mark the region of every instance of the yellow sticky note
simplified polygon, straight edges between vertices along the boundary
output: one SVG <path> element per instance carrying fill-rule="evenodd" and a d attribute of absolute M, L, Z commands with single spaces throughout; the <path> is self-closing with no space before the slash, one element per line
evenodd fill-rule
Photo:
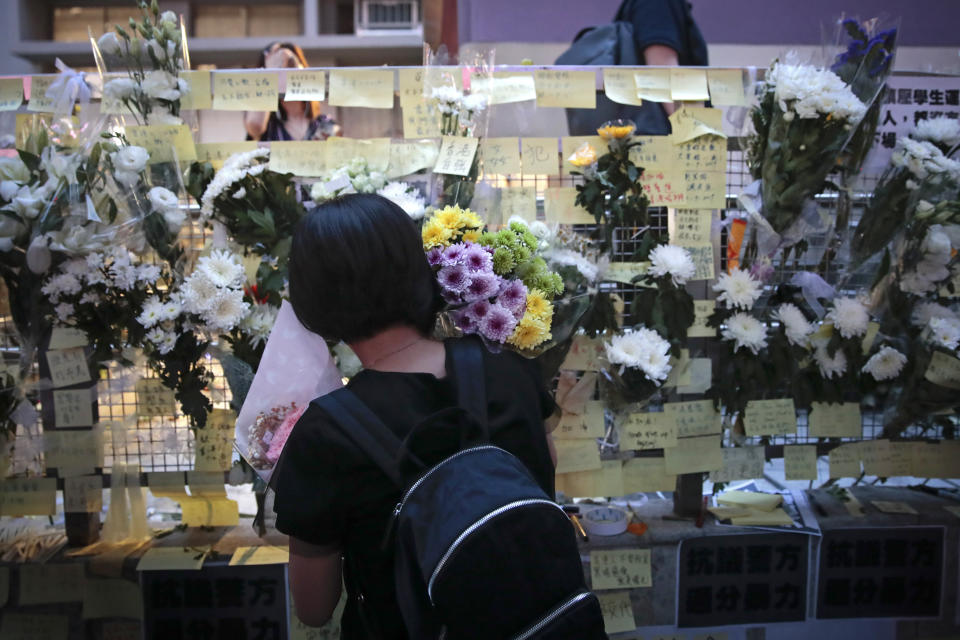
<path fill-rule="evenodd" d="M 603 437 L 605 430 L 604 405 L 602 401 L 586 401 L 582 415 L 564 412 L 557 426 L 552 433 L 554 439 L 594 439 Z"/>
<path fill-rule="evenodd" d="M 559 174 L 558 147 L 557 138 L 549 137 L 537 137 L 535 138 L 523 138 L 521 142 L 521 153 L 522 173 L 527 176 L 534 175 L 546 175 L 551 176 Z"/>
<path fill-rule="evenodd" d="M 52 329 L 49 348 L 51 350 L 56 350 L 69 349 L 86 346 L 89 342 L 85 333 L 81 330 L 70 327 L 56 327 Z"/>
<path fill-rule="evenodd" d="M 688 245 L 710 244 L 712 240 L 711 228 L 712 224 L 712 214 L 710 210 L 696 209 L 682 209 L 668 208 L 668 229 L 670 244 L 683 246 Z"/>
<path fill-rule="evenodd" d="M 337 136 L 330 138 L 324 142 L 327 165 L 331 167 L 338 167 L 346 164 L 358 154 L 358 140 L 344 137 Z"/>
<path fill-rule="evenodd" d="M 404 138 L 433 138 L 440 137 L 440 126 L 438 113 L 434 105 L 421 102 L 417 103 L 410 103 L 402 104 L 402 111 Z"/>
<path fill-rule="evenodd" d="M 520 145 L 519 139 L 515 137 L 501 137 L 497 138 L 484 138 L 480 146 L 482 166 L 484 174 L 495 174 L 504 175 L 519 174 L 521 170 Z"/>
<path fill-rule="evenodd" d="M 939 351 L 934 351 L 929 365 L 924 375 L 925 379 L 935 384 L 952 389 L 960 389 L 960 359 L 949 355 Z"/>
<path fill-rule="evenodd" d="M 93 426 L 93 400 L 90 389 L 82 389 L 78 390 L 53 390 L 54 416 L 54 426 L 58 428 Z"/>
<path fill-rule="evenodd" d="M 696 400 L 683 402 L 665 403 L 663 407 L 665 416 L 676 424 L 676 435 L 680 438 L 711 435 L 718 435 L 721 430 L 721 415 L 715 410 L 712 400 Z"/>
<path fill-rule="evenodd" d="M 611 262 L 603 273 L 601 279 L 608 282 L 617 282 L 633 286 L 644 286 L 642 282 L 633 282 L 633 279 L 646 273 L 650 266 L 650 262 Z"/>
<path fill-rule="evenodd" d="M 901 455 L 902 449 L 894 447 L 894 443 L 886 439 L 865 440 L 859 443 L 859 451 L 864 473 L 870 475 L 885 478 L 911 475 L 911 461 L 907 456 Z"/>
<path fill-rule="evenodd" d="M 516 72 L 496 72 L 489 76 L 474 76 L 471 81 L 471 93 L 487 96 L 489 104 L 494 105 L 527 101 L 536 99 L 537 95 L 534 79 L 532 73 Z"/>
<path fill-rule="evenodd" d="M 663 412 L 629 413 L 619 425 L 621 450 L 635 450 L 666 449 L 677 445 L 676 421 L 672 420 Z"/>
<path fill-rule="evenodd" d="M 896 501 L 879 501 L 875 500 L 870 502 L 879 510 L 884 513 L 893 514 L 918 515 L 918 511 L 906 502 Z"/>
<path fill-rule="evenodd" d="M 289 561 L 289 548 L 271 545 L 265 545 L 250 547 L 245 546 L 237 548 L 231 558 L 229 564 L 230 566 L 243 565 L 249 565 L 287 564 Z"/>
<path fill-rule="evenodd" d="M 5 611 L 0 622 L 0 636 L 6 640 L 35 640 L 39 638 L 46 640 L 67 640 L 69 629 L 69 616 L 49 613 L 35 614 L 18 613 L 14 611 Z"/>
<path fill-rule="evenodd" d="M 200 143 L 195 145 L 198 162 L 210 162 L 214 169 L 220 169 L 227 160 L 234 154 L 248 152 L 258 148 L 258 143 L 255 141 L 245 141 L 241 142 L 215 143 Z"/>
<path fill-rule="evenodd" d="M 91 378 L 83 348 L 71 348 L 73 349 L 51 350 L 46 352 L 47 363 L 50 369 L 50 376 L 54 387 L 64 387 L 90 381 Z"/>
<path fill-rule="evenodd" d="M 27 111 L 40 112 L 53 112 L 53 100 L 46 97 L 46 93 L 56 76 L 51 75 L 47 76 L 31 76 L 30 97 L 27 107 Z"/>
<path fill-rule="evenodd" d="M 182 522 L 188 526 L 204 526 L 208 527 L 227 526 L 237 526 L 239 519 L 238 502 L 222 497 L 201 497 L 192 497 L 181 501 L 182 515 Z"/>
<path fill-rule="evenodd" d="M 672 128 L 671 138 L 675 144 L 680 145 L 705 136 L 714 136 L 722 139 L 726 139 L 722 127 L 722 110 L 711 108 L 686 106 L 674 112 L 669 118 Z"/>
<path fill-rule="evenodd" d="M 56 502 L 57 482 L 56 478 L 6 478 L 0 485 L 0 515 L 7 516 L 50 515 L 56 515 Z"/>
<path fill-rule="evenodd" d="M 671 98 L 676 101 L 697 101 L 709 99 L 709 94 L 706 73 L 704 69 L 670 68 L 670 76 Z"/>
<path fill-rule="evenodd" d="M 210 109 L 212 106 L 211 83 L 211 72 L 208 70 L 188 70 L 179 72 L 179 77 L 187 82 L 188 88 L 187 92 L 181 96 L 180 103 L 181 110 L 187 110 L 192 109 L 196 110 L 205 109 Z"/>
<path fill-rule="evenodd" d="M 278 108 L 279 92 L 279 75 L 276 71 L 252 72 L 228 72 L 218 71 L 213 74 L 213 110 L 268 111 L 274 111 Z"/>
<path fill-rule="evenodd" d="M 98 513 L 102 510 L 103 477 L 96 475 L 68 477 L 64 481 L 64 513 Z"/>
<path fill-rule="evenodd" d="M 83 602 L 82 615 L 83 619 L 116 618 L 126 618 L 143 619 L 143 607 L 141 590 L 136 582 L 120 579 L 88 579 L 83 595 Z"/>
<path fill-rule="evenodd" d="M 599 371 L 605 352 L 602 340 L 581 334 L 574 337 L 570 348 L 560 369 L 564 370 L 585 371 Z"/>
<path fill-rule="evenodd" d="M 514 216 L 518 216 L 529 222 L 536 221 L 537 209 L 536 189 L 533 187 L 505 187 L 500 190 L 500 205 L 501 217 L 504 222 Z"/>
<path fill-rule="evenodd" d="M 563 175 L 569 175 L 572 171 L 582 172 L 581 168 L 575 166 L 569 162 L 570 157 L 585 144 L 589 144 L 599 156 L 604 154 L 607 150 L 607 143 L 598 135 L 596 136 L 567 136 L 561 137 L 561 166 Z"/>
<path fill-rule="evenodd" d="M 715 435 L 678 439 L 677 446 L 664 450 L 665 467 L 667 472 L 674 475 L 685 473 L 714 471 L 723 468 L 723 457 L 720 438 Z"/>
<path fill-rule="evenodd" d="M 640 136 L 636 139 L 642 144 L 630 150 L 630 157 L 633 162 L 644 169 L 640 182 L 652 206 L 684 206 L 685 195 L 683 183 L 683 171 L 679 165 L 676 147 L 668 136 Z"/>
<path fill-rule="evenodd" d="M 879 332 L 880 324 L 876 322 L 869 322 L 868 325 L 867 330 L 861 342 L 862 353 L 865 355 L 869 353 Z"/>
<path fill-rule="evenodd" d="M 404 108 L 407 104 L 424 102 L 423 85 L 424 72 L 423 68 L 402 68 L 398 70 L 398 83 L 400 104 Z"/>
<path fill-rule="evenodd" d="M 784 467 L 786 480 L 816 480 L 818 475 L 817 472 L 817 453 L 815 445 L 790 445 L 784 447 Z"/>
<path fill-rule="evenodd" d="M 281 173 L 290 173 L 303 177 L 318 177 L 324 174 L 327 168 L 326 141 L 275 141 L 270 144 L 271 150 L 269 164 L 270 170 Z"/>
<path fill-rule="evenodd" d="M 555 442 L 558 460 L 555 472 L 558 474 L 601 469 L 601 463 L 598 446 L 594 440 L 559 440 Z"/>
<path fill-rule="evenodd" d="M 291 70 L 286 72 L 286 83 L 284 101 L 325 101 L 326 77 L 326 72 L 319 70 Z"/>
<path fill-rule="evenodd" d="M 129 126 L 125 128 L 125 134 L 130 144 L 143 147 L 150 153 L 148 164 L 155 164 L 176 161 L 180 163 L 191 162 L 197 160 L 196 149 L 190 131 L 186 125 L 148 125 L 144 126 Z"/>
<path fill-rule="evenodd" d="M 88 430 L 50 431 L 44 432 L 44 458 L 47 468 L 56 468 L 60 476 L 92 474 L 94 469 L 103 465 L 103 443 L 102 432 L 99 428 Z"/>
<path fill-rule="evenodd" d="M 360 139 L 355 140 L 355 156 L 365 159 L 370 170 L 384 172 L 387 170 L 390 158 L 390 138 L 382 137 L 383 138 Z"/>
<path fill-rule="evenodd" d="M 858 438 L 862 436 L 862 421 L 859 403 L 837 403 L 833 404 L 813 402 L 811 408 L 808 419 L 810 437 L 839 437 Z"/>
<path fill-rule="evenodd" d="M 738 480 L 747 480 L 763 477 L 763 470 L 765 459 L 764 453 L 765 447 L 761 446 L 750 446 L 746 447 L 723 447 L 723 469 L 710 471 L 710 481 L 716 483 L 727 483 Z"/>
<path fill-rule="evenodd" d="M 850 444 L 842 445 L 830 451 L 829 456 L 829 469 L 830 477 L 835 479 L 845 477 L 859 477 L 861 472 L 859 452 L 859 448 L 855 442 Z"/>
<path fill-rule="evenodd" d="M 548 187 L 544 193 L 544 210 L 546 222 L 557 224 L 595 224 L 595 217 L 582 207 L 575 204 L 577 193 L 575 187 Z"/>
<path fill-rule="evenodd" d="M 694 309 L 695 315 L 694 322 L 688 330 L 687 335 L 688 338 L 700 338 L 704 337 L 711 338 L 716 337 L 717 329 L 707 325 L 708 318 L 714 313 L 716 305 L 715 301 L 711 300 L 694 300 Z"/>
<path fill-rule="evenodd" d="M 634 71 L 634 80 L 637 96 L 642 99 L 654 102 L 673 102 L 670 89 L 671 85 L 670 73 L 668 69 L 648 69 L 640 71 Z"/>
<path fill-rule="evenodd" d="M 663 457 L 640 457 L 625 460 L 622 471 L 623 475 L 624 490 L 626 494 L 641 492 L 670 491 L 675 491 L 676 475 L 666 472 L 665 460 Z"/>
<path fill-rule="evenodd" d="M 696 245 L 684 245 L 684 247 L 690 254 L 695 266 L 695 273 L 691 280 L 712 280 L 715 276 L 715 259 L 714 248 L 712 244 L 700 244 Z"/>
<path fill-rule="evenodd" d="M 596 109 L 596 74 L 592 71 L 538 70 L 534 73 L 538 107 L 559 107 L 589 109 Z"/>
<path fill-rule="evenodd" d="M 591 589 L 595 591 L 601 590 L 652 587 L 651 561 L 651 549 L 615 549 L 613 550 L 591 550 L 590 555 Z"/>
<path fill-rule="evenodd" d="M 225 471 L 230 469 L 233 451 L 234 433 L 236 421 L 236 414 L 230 409 L 214 409 L 208 415 L 205 428 L 196 430 L 195 441 L 195 449 L 196 459 L 194 468 L 198 471 Z"/>
<path fill-rule="evenodd" d="M 556 476 L 556 489 L 569 497 L 616 496 L 624 495 L 622 464 L 619 460 L 602 461 L 601 469 L 560 474 Z"/>
<path fill-rule="evenodd" d="M 743 106 L 747 104 L 745 95 L 743 73 L 742 69 L 708 69 L 707 78 L 711 104 L 718 105 Z"/>
<path fill-rule="evenodd" d="M 24 95 L 23 80 L 19 77 L 14 78 L 4 78 L 0 79 L 0 111 L 10 111 L 17 110 L 22 104 Z"/>
<path fill-rule="evenodd" d="M 606 593 L 596 594 L 599 600 L 604 621 L 604 629 L 607 634 L 628 632 L 636 630 L 636 624 L 629 592 Z"/>
<path fill-rule="evenodd" d="M 613 101 L 622 104 L 639 106 L 642 105 L 642 100 L 637 94 L 637 88 L 634 76 L 634 71 L 628 69 L 606 68 L 603 70 L 604 88 L 607 97 Z"/>
<path fill-rule="evenodd" d="M 436 164 L 433 170 L 435 173 L 464 176 L 469 175 L 480 139 L 474 137 L 444 136 Z"/>
<path fill-rule="evenodd" d="M 752 510 L 750 515 L 731 517 L 730 521 L 732 525 L 739 526 L 790 526 L 794 524 L 792 519 L 781 507 L 768 512 Z"/>
<path fill-rule="evenodd" d="M 742 491 L 733 490 L 723 492 L 718 496 L 717 500 L 719 504 L 728 506 L 743 507 L 763 511 L 772 511 L 778 507 L 783 501 L 783 497 L 778 494 L 772 494 L 760 492 Z"/>
<path fill-rule="evenodd" d="M 74 602 L 81 602 L 85 579 L 85 565 L 81 563 L 50 563 L 48 564 L 22 564 L 19 569 L 20 585 L 18 605 L 22 606 Z"/>
<path fill-rule="evenodd" d="M 394 93 L 394 76 L 391 70 L 338 69 L 330 71 L 329 102 L 331 106 L 393 109 Z"/>
<path fill-rule="evenodd" d="M 186 571 L 196 571 L 201 569 L 210 547 L 202 549 L 181 547 L 154 547 L 147 550 L 145 554 L 141 557 L 136 567 L 137 571 L 167 570 Z"/>
<path fill-rule="evenodd" d="M 671 357 L 670 361 L 671 367 L 667 380 L 663 384 L 663 388 L 668 388 L 688 385 L 691 382 L 689 366 L 691 361 L 689 349 L 681 349 L 679 355 Z"/>
<path fill-rule="evenodd" d="M 797 425 L 795 408 L 793 400 L 789 398 L 757 400 L 747 402 L 744 418 L 745 431 L 748 436 L 754 436 L 792 434 L 796 433 Z"/>
<path fill-rule="evenodd" d="M 187 498 L 185 486 L 185 478 L 183 472 L 148 472 L 147 475 L 148 486 L 152 494 L 157 497 L 167 497 L 178 501 L 182 498 Z"/>
<path fill-rule="evenodd" d="M 391 142 L 390 149 L 390 157 L 386 175 L 390 178 L 396 178 L 406 176 L 422 170 L 431 168 L 435 165 L 439 152 L 439 144 L 432 140 L 419 140 L 415 141 Z"/>
<path fill-rule="evenodd" d="M 140 417 L 171 416 L 176 413 L 176 401 L 174 391 L 164 385 L 160 379 L 142 379 L 137 382 L 135 387 L 137 406 L 137 413 Z"/>
<path fill-rule="evenodd" d="M 215 471 L 189 471 L 187 474 L 187 484 L 190 488 L 191 496 L 205 496 L 220 497 L 225 496 L 225 492 L 224 473 Z"/>

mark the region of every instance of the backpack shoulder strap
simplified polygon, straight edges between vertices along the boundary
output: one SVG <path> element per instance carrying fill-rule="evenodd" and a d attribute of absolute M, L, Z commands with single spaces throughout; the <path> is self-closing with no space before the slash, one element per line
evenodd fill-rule
<path fill-rule="evenodd" d="M 374 462 L 401 490 L 403 486 L 399 465 L 399 460 L 403 445 L 399 438 L 352 392 L 346 388 L 341 388 L 312 401 L 328 414 L 337 428 Z"/>
<path fill-rule="evenodd" d="M 457 390 L 458 403 L 477 419 L 483 427 L 485 435 L 489 436 L 487 424 L 487 400 L 483 359 L 483 346 L 473 339 L 457 339 L 452 342 L 451 347 L 453 358 L 453 375 Z"/>

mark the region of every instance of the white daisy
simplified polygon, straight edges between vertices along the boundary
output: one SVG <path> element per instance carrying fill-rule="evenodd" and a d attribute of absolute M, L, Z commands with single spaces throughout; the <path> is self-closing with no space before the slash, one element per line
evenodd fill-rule
<path fill-rule="evenodd" d="M 762 284 L 747 271 L 736 268 L 729 273 L 724 273 L 720 275 L 712 290 L 719 292 L 717 300 L 731 308 L 750 309 L 762 294 Z"/>
<path fill-rule="evenodd" d="M 763 323 L 747 313 L 739 312 L 733 315 L 726 321 L 726 325 L 721 332 L 722 339 L 734 341 L 734 352 L 745 347 L 755 354 L 767 346 L 767 328 Z"/>
<path fill-rule="evenodd" d="M 882 381 L 892 379 L 898 376 L 902 370 L 907 360 L 906 356 L 890 346 L 884 346 L 868 360 L 862 368 L 862 371 L 869 374 L 878 381 Z"/>
<path fill-rule="evenodd" d="M 960 321 L 956 318 L 945 318 L 937 317 L 930 319 L 927 326 L 929 331 L 929 338 L 932 343 L 952 351 L 957 349 L 960 344 Z"/>
<path fill-rule="evenodd" d="M 835 298 L 832 310 L 827 314 L 826 319 L 831 321 L 842 337 L 846 339 L 863 336 L 867 331 L 870 318 L 866 307 L 858 299 L 847 297 Z"/>
<path fill-rule="evenodd" d="M 825 347 L 818 347 L 814 353 L 814 358 L 822 377 L 829 379 L 841 377 L 847 371 L 847 359 L 843 351 L 838 349 L 831 359 Z"/>
<path fill-rule="evenodd" d="M 783 328 L 789 342 L 798 346 L 806 346 L 808 337 L 814 330 L 813 324 L 808 321 L 800 309 L 795 305 L 791 303 L 784 303 L 771 313 L 772 317 L 780 322 Z"/>
<path fill-rule="evenodd" d="M 145 328 L 149 329 L 161 321 L 163 314 L 163 308 L 161 303 L 157 296 L 150 296 L 144 303 L 141 313 L 137 318 L 137 322 Z"/>
<path fill-rule="evenodd" d="M 163 340 L 165 333 L 161 328 L 155 327 L 145 334 L 145 339 L 153 345 L 159 345 Z"/>
<path fill-rule="evenodd" d="M 683 285 L 695 275 L 696 269 L 695 265 L 690 254 L 685 248 L 673 245 L 659 245 L 650 252 L 649 257 L 651 264 L 648 272 L 656 277 L 664 277 L 669 275 L 675 285 Z"/>

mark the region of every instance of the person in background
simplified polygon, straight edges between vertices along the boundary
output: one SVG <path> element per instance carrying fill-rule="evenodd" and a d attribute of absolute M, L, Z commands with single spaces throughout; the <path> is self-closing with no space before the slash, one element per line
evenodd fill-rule
<path fill-rule="evenodd" d="M 339 133 L 339 127 L 333 119 L 321 113 L 319 102 L 301 101 L 288 101 L 280 98 L 276 112 L 244 111 L 244 123 L 248 140 L 266 141 L 311 140 L 324 140 Z M 307 68 L 308 64 L 301 48 L 293 43 L 274 42 L 259 53 L 259 68 Z"/>

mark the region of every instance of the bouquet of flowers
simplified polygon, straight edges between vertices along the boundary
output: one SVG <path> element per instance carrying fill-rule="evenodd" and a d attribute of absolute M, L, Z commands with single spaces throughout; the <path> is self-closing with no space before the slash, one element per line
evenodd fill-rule
<path fill-rule="evenodd" d="M 482 117 L 487 108 L 489 100 L 487 96 L 479 93 L 465 94 L 453 86 L 442 85 L 432 87 L 430 96 L 440 117 L 440 135 L 445 136 L 472 137 L 484 131 L 486 122 Z M 468 207 L 473 199 L 475 184 L 479 174 L 479 162 L 476 154 L 467 176 L 444 175 L 441 196 L 441 205 L 451 206 Z"/>
<path fill-rule="evenodd" d="M 606 356 L 610 367 L 602 372 L 613 384 L 622 403 L 636 403 L 645 401 L 655 394 L 667 379 L 672 369 L 671 343 L 653 329 L 638 325 L 610 337 L 605 343 Z"/>
<path fill-rule="evenodd" d="M 320 204 L 339 195 L 352 192 L 363 193 L 376 193 L 390 200 L 399 206 L 414 220 L 420 220 L 424 217 L 426 209 L 426 201 L 415 187 L 405 182 L 388 180 L 384 173 L 370 168 L 365 158 L 357 157 L 323 177 L 311 187 L 310 196 L 315 203 Z"/>
<path fill-rule="evenodd" d="M 631 307 L 632 321 L 654 329 L 667 338 L 676 349 L 686 342 L 687 331 L 694 321 L 695 316 L 693 299 L 684 286 L 694 275 L 696 270 L 694 262 L 688 251 L 682 247 L 666 244 L 657 246 L 649 252 L 647 258 L 651 265 L 645 274 L 634 279 L 649 285 L 640 289 L 635 296 Z"/>
<path fill-rule="evenodd" d="M 510 346 L 522 353 L 528 353 L 550 341 L 553 312 L 552 300 L 563 292 L 563 282 L 558 274 L 549 270 L 544 259 L 537 254 L 539 242 L 526 225 L 516 220 L 499 232 L 483 232 L 483 223 L 477 215 L 468 209 L 452 206 L 439 210 L 423 225 L 422 236 L 428 262 L 434 267 L 444 300 L 448 303 L 450 316 L 457 329 L 468 334 L 478 334 L 489 343 Z"/>

